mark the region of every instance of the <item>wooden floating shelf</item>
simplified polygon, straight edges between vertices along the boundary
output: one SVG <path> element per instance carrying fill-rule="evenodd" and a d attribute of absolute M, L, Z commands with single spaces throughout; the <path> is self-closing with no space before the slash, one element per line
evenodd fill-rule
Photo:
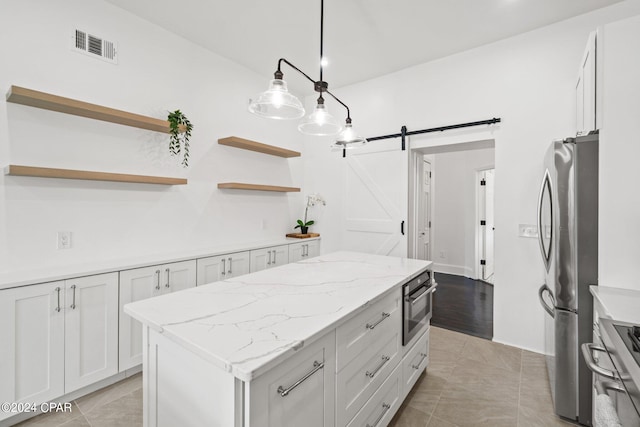
<path fill-rule="evenodd" d="M 23 176 L 49 178 L 74 179 L 84 180 L 105 181 L 133 183 L 155 184 L 164 185 L 183 185 L 187 184 L 187 179 L 156 176 L 151 176 L 124 174 L 101 172 L 63 169 L 49 168 L 27 166 L 15 165 L 9 165 L 5 167 L 5 175 L 16 176 Z"/>
<path fill-rule="evenodd" d="M 292 187 L 288 187 L 267 185 L 263 185 L 242 183 L 237 183 L 231 182 L 229 183 L 218 183 L 218 188 L 221 189 L 253 190 L 261 191 L 282 192 L 300 192 L 300 188 Z"/>
<path fill-rule="evenodd" d="M 262 153 L 287 158 L 302 156 L 300 152 L 290 150 L 266 144 L 233 136 L 229 137 L 218 139 L 219 144 Z"/>
<path fill-rule="evenodd" d="M 150 117 L 89 103 L 42 92 L 17 86 L 11 86 L 6 96 L 7 102 L 15 103 L 48 110 L 84 117 L 164 133 L 170 133 L 170 128 L 168 121 Z"/>

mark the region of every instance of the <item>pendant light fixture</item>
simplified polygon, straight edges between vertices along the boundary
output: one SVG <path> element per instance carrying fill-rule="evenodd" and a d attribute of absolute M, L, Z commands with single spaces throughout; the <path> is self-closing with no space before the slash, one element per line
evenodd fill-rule
<path fill-rule="evenodd" d="M 303 119 L 298 126 L 299 131 L 305 134 L 319 136 L 334 135 L 338 134 L 335 144 L 343 148 L 352 148 L 366 143 L 366 139 L 357 135 L 353 129 L 349 109 L 350 108 L 328 90 L 328 83 L 323 80 L 323 69 L 324 65 L 323 48 L 324 1 L 321 0 L 320 33 L 320 76 L 317 82 L 290 62 L 283 58 L 279 59 L 276 72 L 268 90 L 262 93 L 249 103 L 249 111 L 263 117 L 277 119 L 297 119 L 304 116 L 305 111 L 300 100 L 288 92 L 286 83 L 283 79 L 284 75 L 281 69 L 282 62 L 287 64 L 314 84 L 314 89 L 319 95 L 314 111 Z M 348 110 L 343 131 L 339 121 L 328 112 L 323 94 L 327 94 Z"/>

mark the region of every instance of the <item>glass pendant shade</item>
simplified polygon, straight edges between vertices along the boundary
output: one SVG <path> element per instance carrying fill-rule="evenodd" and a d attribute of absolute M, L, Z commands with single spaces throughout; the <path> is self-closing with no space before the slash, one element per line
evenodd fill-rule
<path fill-rule="evenodd" d="M 299 125 L 298 130 L 303 133 L 309 135 L 322 136 L 338 134 L 342 128 L 339 122 L 333 116 L 328 113 L 324 104 L 322 103 L 318 103 L 314 111 L 303 119 Z"/>
<path fill-rule="evenodd" d="M 287 86 L 286 82 L 280 79 L 274 79 L 270 81 L 268 90 L 258 95 L 256 99 L 252 100 L 248 107 L 250 112 L 259 116 L 275 119 L 297 119 L 303 117 L 305 113 L 304 107 L 298 98 L 288 92 Z"/>
<path fill-rule="evenodd" d="M 332 147 L 339 148 L 350 149 L 360 147 L 367 143 L 367 140 L 363 137 L 357 134 L 353 128 L 351 123 L 346 123 L 344 130 L 337 136 L 335 143 Z"/>

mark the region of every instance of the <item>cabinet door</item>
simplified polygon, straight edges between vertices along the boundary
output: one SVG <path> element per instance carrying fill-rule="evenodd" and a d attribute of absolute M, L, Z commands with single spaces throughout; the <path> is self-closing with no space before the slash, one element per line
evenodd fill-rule
<path fill-rule="evenodd" d="M 271 248 L 263 248 L 265 249 L 250 250 L 250 271 L 251 273 L 259 271 L 271 267 L 273 253 L 271 252 Z"/>
<path fill-rule="evenodd" d="M 142 363 L 142 325 L 123 311 L 124 304 L 145 299 L 158 295 L 162 292 L 161 276 L 163 271 L 161 266 L 152 266 L 120 272 L 119 330 L 119 371 L 129 369 Z"/>
<path fill-rule="evenodd" d="M 306 252 L 305 250 L 306 255 L 305 258 L 319 256 L 320 254 L 320 241 L 318 240 L 314 240 L 307 243 Z"/>
<path fill-rule="evenodd" d="M 306 243 L 295 243 L 289 245 L 289 261 L 292 263 L 297 262 L 303 259 L 304 259 L 305 249 L 306 249 L 305 244 Z"/>
<path fill-rule="evenodd" d="M 45 402 L 64 395 L 64 282 L 54 282 L 0 291 L 0 402 Z M 7 418 L 12 413 L 0 412 L 0 419 Z"/>
<path fill-rule="evenodd" d="M 71 392 L 118 373 L 118 273 L 110 273 L 69 280 L 65 281 L 65 393 Z"/>
<path fill-rule="evenodd" d="M 578 134 L 585 134 L 592 130 L 596 130 L 596 32 L 592 32 L 589 36 L 588 42 L 580 64 L 576 86 L 576 130 Z"/>
<path fill-rule="evenodd" d="M 335 425 L 335 393 L 335 333 L 331 332 L 284 361 L 249 384 L 249 396 L 245 396 L 250 403 L 249 427 L 327 427 Z"/>
<path fill-rule="evenodd" d="M 163 292 L 174 292 L 190 288 L 196 286 L 196 260 L 188 260 L 164 265 L 162 268 L 162 278 L 161 280 Z"/>
<path fill-rule="evenodd" d="M 280 245 L 282 246 L 277 246 L 270 248 L 273 255 L 271 265 L 269 266 L 270 268 L 289 263 L 289 250 L 288 245 Z"/>
<path fill-rule="evenodd" d="M 226 266 L 227 270 L 225 276 L 227 278 L 239 276 L 250 272 L 250 251 L 234 253 L 227 255 L 227 259 Z"/>
<path fill-rule="evenodd" d="M 198 286 L 219 281 L 224 280 L 226 273 L 226 254 L 221 256 L 218 256 L 203 258 L 197 260 L 197 284 Z"/>

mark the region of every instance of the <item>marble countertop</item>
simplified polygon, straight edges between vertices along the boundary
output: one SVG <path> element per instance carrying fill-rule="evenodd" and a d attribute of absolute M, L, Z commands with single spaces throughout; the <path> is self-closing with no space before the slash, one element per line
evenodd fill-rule
<path fill-rule="evenodd" d="M 640 291 L 627 289 L 601 286 L 590 286 L 590 291 L 604 312 L 598 313 L 614 320 L 636 324 L 640 324 Z"/>
<path fill-rule="evenodd" d="M 267 371 L 300 348 L 320 337 L 357 312 L 395 289 L 399 292 L 402 283 L 418 274 L 432 264 L 427 261 L 350 252 L 336 252 L 190 289 L 128 304 L 123 308 L 126 313 L 243 381 L 249 381 Z"/>
<path fill-rule="evenodd" d="M 222 255 L 280 245 L 290 244 L 319 239 L 319 237 L 306 239 L 288 238 L 284 237 L 269 240 L 229 245 L 223 245 L 178 252 L 151 254 L 133 258 L 102 260 L 77 264 L 57 266 L 19 271 L 4 272 L 0 273 L 0 290 L 16 287 L 99 274 L 173 262 L 176 262 L 212 256 Z"/>

